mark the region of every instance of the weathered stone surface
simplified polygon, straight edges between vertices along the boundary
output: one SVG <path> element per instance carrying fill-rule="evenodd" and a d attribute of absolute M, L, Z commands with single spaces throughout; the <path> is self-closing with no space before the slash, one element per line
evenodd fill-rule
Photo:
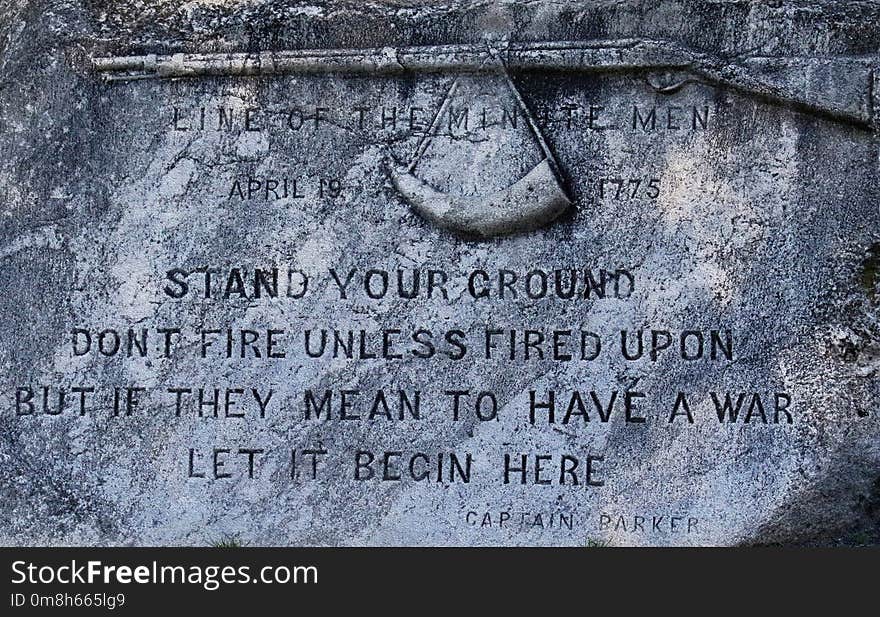
<path fill-rule="evenodd" d="M 0 3 L 0 531 L 2 544 L 210 544 L 230 534 L 251 545 L 316 544 L 695 545 L 876 539 L 880 473 L 878 398 L 880 259 L 876 69 L 880 63 L 880 8 L 870 2 L 714 2 L 302 3 L 281 1 L 101 2 L 82 1 Z M 717 406 L 726 396 L 742 402 L 737 422 L 719 421 Z M 254 285 L 258 269 L 265 284 L 278 269 L 278 298 Z M 368 417 L 383 391 L 392 417 Z M 416 271 L 420 286 L 412 299 L 398 293 L 398 270 L 406 292 Z M 335 330 L 353 357 L 331 357 Z M 327 396 L 331 418 L 306 416 Z M 452 391 L 468 391 L 454 420 Z M 574 269 L 578 296 L 564 298 Z M 199 390 L 219 408 L 197 405 Z"/>

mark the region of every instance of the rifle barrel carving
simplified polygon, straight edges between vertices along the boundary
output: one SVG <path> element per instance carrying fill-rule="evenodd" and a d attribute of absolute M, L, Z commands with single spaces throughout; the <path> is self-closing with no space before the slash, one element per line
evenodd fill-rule
<path fill-rule="evenodd" d="M 618 40 L 506 43 L 495 51 L 509 71 L 634 72 L 681 72 L 691 76 L 686 81 L 697 81 L 730 88 L 746 94 L 861 127 L 877 129 L 875 112 L 880 104 L 874 95 L 875 67 L 880 59 L 870 56 L 818 57 L 746 57 L 723 58 L 691 50 L 676 43 L 651 40 L 622 39 Z M 393 48 L 268 51 L 256 53 L 182 53 L 167 55 L 147 55 L 92 57 L 93 67 L 109 81 L 216 76 L 262 76 L 292 74 L 313 74 L 392 75 L 413 72 L 486 72 L 486 44 Z M 673 92 L 675 88 L 656 88 L 661 92 Z"/>

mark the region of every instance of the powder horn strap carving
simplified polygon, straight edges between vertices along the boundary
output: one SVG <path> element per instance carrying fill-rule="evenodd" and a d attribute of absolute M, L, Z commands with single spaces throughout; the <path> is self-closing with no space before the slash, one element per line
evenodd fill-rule
<path fill-rule="evenodd" d="M 467 196 L 451 195 L 437 190 L 416 176 L 415 169 L 439 129 L 441 119 L 448 109 L 459 82 L 455 79 L 408 165 L 404 167 L 392 167 L 391 176 L 394 186 L 417 213 L 437 226 L 462 235 L 483 238 L 533 230 L 550 223 L 569 207 L 571 203 L 560 182 L 556 161 L 531 113 L 496 52 L 490 49 L 486 62 L 492 62 L 514 96 L 543 155 L 543 159 L 524 176 L 505 188 L 485 195 Z"/>

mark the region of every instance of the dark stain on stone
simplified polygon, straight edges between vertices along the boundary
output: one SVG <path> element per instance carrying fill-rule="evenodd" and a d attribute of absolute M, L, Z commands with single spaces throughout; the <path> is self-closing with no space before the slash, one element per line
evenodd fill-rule
<path fill-rule="evenodd" d="M 878 297 L 877 290 L 878 276 L 880 276 L 880 242 L 875 242 L 870 246 L 866 252 L 866 256 L 862 263 L 860 278 L 861 284 L 867 296 L 872 304 L 877 304 Z"/>

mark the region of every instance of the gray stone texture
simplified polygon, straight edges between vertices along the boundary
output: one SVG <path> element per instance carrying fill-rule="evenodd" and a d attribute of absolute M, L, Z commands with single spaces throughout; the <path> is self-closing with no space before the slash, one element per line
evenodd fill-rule
<path fill-rule="evenodd" d="M 209 545 L 228 535 L 250 545 L 581 545 L 718 545 L 834 542 L 841 538 L 876 538 L 880 503 L 877 370 L 880 365 L 880 210 L 873 68 L 880 65 L 880 6 L 872 2 L 352 2 L 226 1 L 158 2 L 0 1 L 0 497 L 0 543 L 14 545 Z M 390 180 L 391 169 L 409 161 L 420 140 L 403 120 L 412 108 L 437 109 L 455 76 L 446 72 L 348 76 L 323 74 L 104 81 L 91 59 L 119 55 L 203 53 L 622 39 L 658 41 L 713 58 L 713 75 L 755 79 L 741 88 L 677 70 L 510 71 L 512 83 L 539 121 L 572 208 L 536 231 L 478 240 L 441 230 L 415 213 Z M 437 139 L 418 170 L 436 189 L 470 195 L 506 187 L 542 159 L 532 136 L 520 129 Z M 465 331 L 472 353 L 463 359 L 311 359 L 296 349 L 304 329 L 346 330 Z M 475 300 L 466 294 L 468 273 L 481 268 L 497 277 L 498 270 L 627 269 L 636 280 L 630 297 L 580 300 L 515 298 Z M 291 268 L 309 272 L 313 286 L 303 299 L 173 299 L 164 292 L 167 270 Z M 421 420 L 304 421 L 303 391 L 421 389 L 425 409 Z M 358 450 L 474 453 L 471 483 L 356 481 L 350 463 Z M 602 335 L 603 353 L 594 361 L 479 357 L 486 328 L 588 330 Z M 529 391 L 567 393 L 644 391 L 643 425 L 624 422 L 617 406 L 611 421 L 563 424 L 528 424 Z M 731 330 L 735 359 L 684 361 L 673 346 L 657 358 L 628 361 L 615 352 L 621 330 Z M 327 269 L 440 270 L 449 273 L 449 298 L 367 298 L 362 288 L 340 300 Z M 602 487 L 503 484 L 500 479 L 503 453 L 602 456 Z M 72 354 L 71 330 L 181 328 L 190 339 L 168 359 Z M 176 416 L 168 387 L 275 389 L 267 418 L 222 419 Z M 200 358 L 197 334 L 203 328 L 285 328 L 288 359 Z M 181 122 L 192 128 L 200 108 L 260 109 L 265 120 L 301 110 L 308 126 L 318 106 L 329 110 L 319 129 L 243 131 L 240 114 L 234 131 L 173 131 L 173 108 L 189 111 Z M 793 423 L 718 423 L 708 392 L 790 394 Z M 224 447 L 265 449 L 256 478 L 187 479 L 187 451 Z M 83 418 L 72 408 L 57 416 L 15 414 L 16 388 L 94 386 L 102 395 Z M 444 389 L 495 391 L 500 407 L 498 421 L 450 420 Z M 236 177 L 299 177 L 306 198 L 242 200 L 229 196 Z M 319 481 L 289 479 L 289 450 L 321 444 L 328 452 Z M 657 198 L 598 196 L 598 182 L 609 177 L 661 180 Z M 132 416 L 113 417 L 108 387 L 146 387 Z M 679 391 L 692 393 L 693 424 L 667 418 Z M 495 524 L 501 511 L 543 513 L 546 525 Z M 657 110 L 658 129 L 632 128 L 633 106 Z M 380 107 L 400 109 L 396 128 L 375 128 Z M 334 198 L 317 195 L 320 178 L 342 180 L 342 194 Z M 662 531 L 634 529 L 636 517 L 665 516 Z M 546 516 L 562 512 L 574 517 L 574 529 L 548 526 Z M 589 130 L 584 117 L 592 104 L 610 128 Z M 493 527 L 474 525 L 466 513 L 493 514 Z M 354 107 L 370 106 L 367 129 L 357 127 Z M 694 130 L 692 113 L 709 107 L 707 127 Z M 473 94 L 473 118 L 496 91 Z M 577 126 L 568 127 L 562 105 L 577 105 Z M 686 81 L 668 94 L 655 86 Z M 677 532 L 667 529 L 672 516 L 682 517 Z"/>

